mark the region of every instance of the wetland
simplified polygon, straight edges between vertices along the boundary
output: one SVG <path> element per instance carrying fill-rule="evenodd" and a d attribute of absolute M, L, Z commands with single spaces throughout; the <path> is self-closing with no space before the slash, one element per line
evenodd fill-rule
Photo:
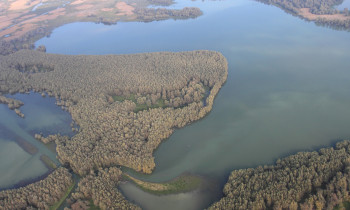
<path fill-rule="evenodd" d="M 108 189 L 114 195 L 113 199 L 118 200 L 124 195 L 128 200 L 146 209 L 201 209 L 206 208 L 222 197 L 222 190 L 232 170 L 273 163 L 279 158 L 301 151 L 308 151 L 332 145 L 341 139 L 348 139 L 350 135 L 347 126 L 350 122 L 349 74 L 349 32 L 317 26 L 313 23 L 296 18 L 275 7 L 256 2 L 238 0 L 240 1 L 215 1 L 193 2 L 179 1 L 179 5 L 186 4 L 200 8 L 204 14 L 196 19 L 184 20 L 170 20 L 147 23 L 122 22 L 112 26 L 90 23 L 74 23 L 55 29 L 51 35 L 36 42 L 36 46 L 45 45 L 48 53 L 56 53 L 70 55 L 93 54 L 127 54 L 164 51 L 171 52 L 189 51 L 206 49 L 221 52 L 228 62 L 228 75 L 227 80 L 215 99 L 211 112 L 204 118 L 180 129 L 175 129 L 174 133 L 153 152 L 155 167 L 150 175 L 141 174 L 127 168 L 122 168 L 123 171 L 140 180 L 153 183 L 166 182 L 187 173 L 198 175 L 205 178 L 204 186 L 194 191 L 160 196 L 143 191 L 130 182 L 119 184 L 118 191 Z M 83 195 L 88 190 L 89 183 L 95 183 L 96 190 L 105 183 L 120 182 L 120 170 L 112 168 L 111 171 L 99 169 L 92 174 L 87 168 L 80 172 L 87 175 L 74 196 L 74 202 L 83 205 L 87 204 Z M 22 119 L 4 105 L 1 105 L 9 119 Z M 137 96 L 148 100 L 150 105 L 163 106 L 155 100 L 152 104 L 152 93 Z M 121 93 L 119 91 L 105 93 L 113 97 Z M 20 109 L 25 115 L 25 119 L 30 118 L 24 110 L 26 103 Z M 202 93 L 205 85 L 201 80 L 203 88 L 198 88 L 198 93 Z M 169 107 L 176 107 L 174 101 L 169 101 Z M 108 206 L 108 202 L 100 204 L 97 200 L 95 204 Z M 134 164 L 134 170 L 143 171 Z M 122 98 L 131 97 L 125 93 Z M 62 162 L 75 162 L 68 159 Z M 44 165 L 38 160 L 44 170 Z M 93 195 L 99 198 L 103 195 Z M 193 87 L 187 84 L 186 88 Z M 12 142 L 12 147 L 17 145 Z"/>

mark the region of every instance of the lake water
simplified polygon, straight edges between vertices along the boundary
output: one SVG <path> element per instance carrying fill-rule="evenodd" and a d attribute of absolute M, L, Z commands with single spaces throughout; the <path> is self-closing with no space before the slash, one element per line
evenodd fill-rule
<path fill-rule="evenodd" d="M 155 153 L 156 169 L 152 175 L 132 174 L 136 177 L 151 181 L 166 181 L 187 172 L 201 175 L 216 181 L 216 185 L 199 191 L 159 197 L 145 193 L 131 184 L 123 184 L 121 188 L 125 196 L 146 209 L 199 209 L 207 207 L 211 202 L 217 200 L 230 172 L 234 169 L 252 167 L 262 164 L 271 164 L 278 158 L 300 151 L 309 150 L 333 144 L 336 140 L 349 138 L 350 108 L 350 33 L 317 26 L 313 23 L 302 20 L 285 13 L 278 8 L 247 0 L 231 0 L 229 1 L 187 1 L 192 5 L 196 5 L 204 11 L 204 15 L 196 19 L 186 20 L 171 20 L 146 23 L 120 23 L 112 26 L 90 23 L 75 23 L 66 25 L 55 30 L 50 37 L 39 40 L 35 45 L 45 45 L 49 53 L 78 54 L 118 54 L 163 51 L 179 51 L 204 49 L 221 51 L 229 62 L 229 75 L 226 83 L 215 100 L 213 109 L 210 114 L 203 119 L 175 132 L 169 139 L 162 143 Z M 188 4 L 184 0 L 179 4 Z"/>
<path fill-rule="evenodd" d="M 59 107 L 55 105 L 55 99 L 49 97 L 43 98 L 39 93 L 32 93 L 28 94 L 17 94 L 9 97 L 15 98 L 25 103 L 20 109 L 25 116 L 25 119 L 18 116 L 4 104 L 0 104 L 0 135 L 0 188 L 8 188 L 21 181 L 34 179 L 39 176 L 45 174 L 48 170 L 40 160 L 40 156 L 44 154 L 48 156 L 51 160 L 57 164 L 60 164 L 56 158 L 56 153 L 52 151 L 45 145 L 33 138 L 35 133 L 42 133 L 45 135 L 60 133 L 63 135 L 72 135 L 70 125 L 71 119 L 70 115 Z M 29 143 L 33 146 L 38 149 L 38 153 L 31 155 L 24 150 L 13 140 L 18 139 Z"/>
<path fill-rule="evenodd" d="M 345 9 L 343 8 L 347 8 L 350 9 L 350 0 L 344 0 L 343 3 L 335 7 L 336 8 L 341 11 Z"/>

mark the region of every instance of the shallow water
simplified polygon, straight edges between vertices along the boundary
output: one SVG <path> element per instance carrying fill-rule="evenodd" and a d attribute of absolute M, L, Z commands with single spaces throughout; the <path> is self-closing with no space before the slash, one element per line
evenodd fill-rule
<path fill-rule="evenodd" d="M 57 164 L 60 164 L 56 158 L 56 153 L 52 151 L 45 145 L 33 138 L 35 133 L 42 133 L 45 135 L 60 133 L 63 135 L 73 136 L 70 126 L 71 119 L 70 115 L 59 107 L 55 105 L 55 99 L 49 97 L 43 98 L 39 93 L 31 93 L 29 94 L 17 94 L 12 96 L 10 95 L 7 97 L 12 97 L 22 101 L 24 104 L 20 109 L 25 116 L 25 118 L 21 118 L 15 114 L 12 110 L 8 109 L 7 105 L 0 104 L 0 178 L 0 189 L 11 187 L 21 181 L 34 179 L 39 176 L 45 174 L 48 170 L 40 160 L 40 156 L 44 154 L 48 156 L 51 160 Z M 28 153 L 15 142 L 16 138 L 30 143 L 33 146 L 38 149 L 37 153 L 32 155 Z"/>
<path fill-rule="evenodd" d="M 285 13 L 278 8 L 250 1 L 240 0 L 236 1 L 198 1 L 194 3 L 204 11 L 204 15 L 196 19 L 159 21 L 150 23 L 119 23 L 113 26 L 89 23 L 73 23 L 56 29 L 50 37 L 39 40 L 36 45 L 44 44 L 50 53 L 78 54 L 93 54 L 132 53 L 162 51 L 178 51 L 204 49 L 221 51 L 229 62 L 229 75 L 226 83 L 215 100 L 213 109 L 210 114 L 203 119 L 174 133 L 170 138 L 160 145 L 155 154 L 156 169 L 152 175 L 132 174 L 138 178 L 157 182 L 166 181 L 186 172 L 198 174 L 218 180 L 219 184 L 217 188 L 221 190 L 230 172 L 235 169 L 273 163 L 276 159 L 298 151 L 303 151 L 329 145 L 340 139 L 346 139 L 350 137 L 348 126 L 350 122 L 350 48 L 350 33 L 317 26 L 313 23 L 302 20 Z M 120 186 L 127 198 L 146 208 L 157 209 L 170 208 L 179 196 L 152 196 L 129 184 Z M 209 197 L 200 192 L 181 194 L 182 209 L 196 209 L 204 207 L 195 204 L 199 202 L 214 202 L 219 195 L 214 189 Z"/>
<path fill-rule="evenodd" d="M 350 0 L 344 0 L 343 3 L 335 7 L 337 9 L 341 11 L 345 9 L 343 8 L 347 8 L 350 9 Z"/>

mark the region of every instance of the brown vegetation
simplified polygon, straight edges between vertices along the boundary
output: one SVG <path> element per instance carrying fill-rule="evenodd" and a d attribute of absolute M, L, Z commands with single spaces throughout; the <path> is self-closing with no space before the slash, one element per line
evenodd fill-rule
<path fill-rule="evenodd" d="M 314 21 L 318 24 L 325 25 L 335 28 L 339 29 L 343 29 L 350 30 L 350 17 L 348 9 L 344 9 L 342 12 L 334 8 L 335 5 L 341 4 L 344 0 L 304 0 L 306 1 L 298 0 L 285 1 L 283 0 L 256 0 L 268 4 L 276 5 L 276 6 L 280 7 L 286 11 L 295 15 L 297 15 L 307 20 Z"/>
<path fill-rule="evenodd" d="M 0 207 L 6 209 L 48 209 L 62 197 L 65 193 L 68 188 L 73 182 L 72 176 L 67 169 L 63 168 L 59 168 L 42 181 L 36 182 L 25 187 L 22 187 L 18 189 L 14 189 L 10 190 L 0 191 Z"/>
<path fill-rule="evenodd" d="M 0 95 L 0 103 L 3 104 L 7 104 L 8 106 L 8 108 L 12 109 L 16 109 L 20 108 L 23 104 L 24 103 L 20 101 L 12 98 L 8 98 L 4 96 Z"/>
<path fill-rule="evenodd" d="M 131 55 L 77 56 L 47 54 L 42 52 L 25 50 L 0 58 L 0 90 L 3 94 L 30 91 L 45 92 L 58 98 L 57 104 L 65 107 L 71 114 L 73 119 L 80 128 L 78 134 L 71 138 L 60 138 L 56 141 L 58 157 L 62 164 L 69 166 L 77 173 L 81 175 L 87 174 L 91 169 L 120 165 L 132 168 L 149 174 L 155 166 L 152 154 L 162 140 L 169 137 L 173 131 L 201 118 L 211 110 L 214 98 L 225 81 L 227 76 L 227 64 L 225 58 L 217 52 L 199 51 L 176 53 L 151 53 Z M 16 66 L 36 66 L 41 65 L 41 70 L 36 73 L 29 73 Z M 133 94 L 134 100 L 113 101 L 113 96 L 119 98 L 126 98 Z M 205 98 L 203 94 L 205 87 L 209 88 L 210 94 Z"/>
<path fill-rule="evenodd" d="M 92 200 L 94 205 L 99 207 L 102 209 L 141 209 L 133 204 L 127 201 L 117 188 L 117 186 L 121 179 L 122 172 L 119 168 L 113 167 L 108 169 L 101 169 L 96 172 L 92 171 L 79 182 L 78 187 L 71 197 L 68 201 L 72 209 L 87 209 L 88 207 L 89 200 Z"/>
<path fill-rule="evenodd" d="M 6 0 L 0 8 L 0 55 L 6 55 L 21 49 L 31 49 L 34 41 L 47 35 L 55 28 L 64 24 L 75 22 L 94 22 L 108 24 L 113 24 L 119 21 L 151 21 L 169 19 L 169 18 L 176 19 L 193 18 L 202 14 L 198 8 L 185 8 L 181 10 L 165 9 L 150 9 L 146 7 L 151 4 L 158 5 L 169 5 L 173 3 L 173 0 L 134 0 L 132 4 L 119 0 L 107 0 L 103 1 L 87 0 L 83 1 L 79 0 L 73 0 L 69 2 L 62 0 L 45 0 L 43 5 L 39 6 L 35 11 L 31 11 L 41 1 L 13 0 Z"/>
<path fill-rule="evenodd" d="M 42 143 L 47 144 L 53 142 L 65 142 L 69 141 L 70 138 L 67 136 L 61 136 L 60 134 L 50 135 L 46 137 L 42 136 L 42 134 L 34 134 L 34 138 L 38 140 L 44 142 Z"/>
<path fill-rule="evenodd" d="M 260 166 L 254 169 L 253 168 L 237 170 L 232 172 L 227 183 L 224 188 L 225 197 L 211 207 L 211 209 L 311 209 L 331 209 L 345 201 L 350 200 L 350 141 L 344 141 L 336 144 L 335 148 L 327 148 L 321 149 L 317 152 L 302 152 L 277 161 L 276 165 L 268 166 Z"/>

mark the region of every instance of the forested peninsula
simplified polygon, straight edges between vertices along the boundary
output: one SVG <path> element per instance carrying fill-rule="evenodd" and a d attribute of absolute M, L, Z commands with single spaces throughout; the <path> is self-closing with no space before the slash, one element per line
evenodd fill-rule
<path fill-rule="evenodd" d="M 0 92 L 1 102 L 7 104 L 11 108 L 19 107 L 24 104 L 20 101 L 12 101 L 6 94 L 23 93 L 33 91 L 54 96 L 57 100 L 57 104 L 70 113 L 74 122 L 79 128 L 77 134 L 70 138 L 66 136 L 54 135 L 46 137 L 39 135 L 34 136 L 45 143 L 55 142 L 59 161 L 66 168 L 83 177 L 71 199 L 72 206 L 86 205 L 91 201 L 96 205 L 106 209 L 123 207 L 134 208 L 132 204 L 125 200 L 116 187 L 120 179 L 121 172 L 118 166 L 125 166 L 144 173 L 151 173 L 155 166 L 153 152 L 163 140 L 169 137 L 175 129 L 180 128 L 203 117 L 212 109 L 214 98 L 226 80 L 227 76 L 227 62 L 223 55 L 217 52 L 209 51 L 197 51 L 173 53 L 169 52 L 135 54 L 131 55 L 66 55 L 50 54 L 33 50 L 22 50 L 6 56 L 0 56 Z M 27 202 L 28 206 L 40 207 L 33 203 Z M 21 200 L 21 189 L 27 188 L 20 188 L 17 194 Z M 13 191 L 4 191 L 5 196 Z M 97 194 L 96 189 L 102 189 Z M 53 203 L 44 201 L 49 205 Z"/>
<path fill-rule="evenodd" d="M 340 4 L 344 1 L 342 0 L 290 0 L 287 1 L 283 0 L 256 0 L 265 4 L 274 5 L 281 8 L 287 12 L 300 17 L 309 21 L 314 21 L 316 24 L 328 26 L 335 29 L 346 30 L 350 30 L 350 15 L 349 8 L 345 8 L 344 10 L 339 10 L 334 7 Z"/>
<path fill-rule="evenodd" d="M 301 152 L 285 158 L 277 160 L 275 165 L 261 166 L 254 168 L 236 170 L 232 172 L 227 183 L 224 188 L 224 197 L 218 202 L 212 205 L 209 209 L 303 209 L 333 209 L 336 207 L 340 208 L 349 201 L 350 197 L 350 141 L 343 141 L 336 144 L 335 147 L 325 148 L 312 152 Z"/>

